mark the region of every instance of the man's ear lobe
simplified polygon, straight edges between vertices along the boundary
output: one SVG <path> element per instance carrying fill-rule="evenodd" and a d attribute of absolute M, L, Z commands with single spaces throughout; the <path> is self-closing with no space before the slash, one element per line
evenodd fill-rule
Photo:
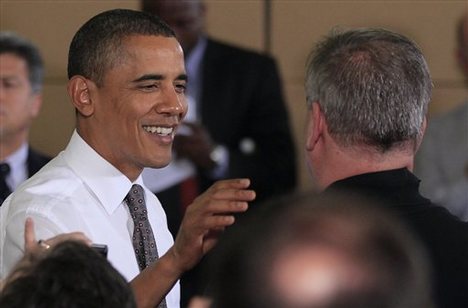
<path fill-rule="evenodd" d="M 318 102 L 313 102 L 308 112 L 309 119 L 308 124 L 307 130 L 306 149 L 309 151 L 313 150 L 315 146 L 322 136 L 323 132 L 324 125 L 323 120 L 324 122 L 323 114 L 320 106 Z"/>
<path fill-rule="evenodd" d="M 30 113 L 34 118 L 37 117 L 40 111 L 42 104 L 42 93 L 34 93 L 32 97 L 32 102 L 30 106 Z"/>
<path fill-rule="evenodd" d="M 87 79 L 82 76 L 76 75 L 69 80 L 67 90 L 73 104 L 79 113 L 84 116 L 91 116 L 94 112 L 94 106 L 93 102 L 91 98 L 91 88 L 96 86 L 91 80 Z"/>
<path fill-rule="evenodd" d="M 428 121 L 427 116 L 424 116 L 423 122 L 422 122 L 419 136 L 418 137 L 416 140 L 415 145 L 415 153 L 418 150 L 423 140 L 428 123 Z"/>
<path fill-rule="evenodd" d="M 425 114 L 421 127 L 421 135 L 424 136 L 427 126 L 428 122 L 427 117 Z"/>

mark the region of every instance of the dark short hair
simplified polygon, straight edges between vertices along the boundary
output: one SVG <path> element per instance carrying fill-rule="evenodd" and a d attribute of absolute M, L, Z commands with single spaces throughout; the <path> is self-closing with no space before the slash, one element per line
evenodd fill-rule
<path fill-rule="evenodd" d="M 79 29 L 73 38 L 69 48 L 68 63 L 68 77 L 69 79 L 76 75 L 80 75 L 92 80 L 99 86 L 102 85 L 105 72 L 118 64 L 123 51 L 122 47 L 124 39 L 132 35 L 148 35 L 170 37 L 175 37 L 173 30 L 163 21 L 156 16 L 148 13 L 125 9 L 115 9 L 100 13 L 89 20 Z"/>
<path fill-rule="evenodd" d="M 28 68 L 28 78 L 33 92 L 36 93 L 41 91 L 44 77 L 44 69 L 43 60 L 37 47 L 30 41 L 12 32 L 2 31 L 0 33 L 0 54 L 11 53 L 25 60 Z"/>
<path fill-rule="evenodd" d="M 0 294 L 0 307 L 18 308 L 23 307 L 33 308 L 50 307 L 85 308 L 112 308 L 116 307 L 129 308 L 136 308 L 134 297 L 130 287 L 122 275 L 118 273 L 104 257 L 83 243 L 74 241 L 65 241 L 54 247 L 46 254 L 25 267 L 21 268 L 21 272 L 13 274 L 17 277 L 8 282 Z"/>
<path fill-rule="evenodd" d="M 335 30 L 316 45 L 309 57 L 307 66 L 305 86 L 308 104 L 318 102 L 324 113 L 330 133 L 341 145 L 369 145 L 383 152 L 399 145 L 405 145 L 410 141 L 418 141 L 422 136 L 422 126 L 427 110 L 431 95 L 432 84 L 427 64 L 419 47 L 407 37 L 384 29 L 361 28 L 345 31 Z"/>

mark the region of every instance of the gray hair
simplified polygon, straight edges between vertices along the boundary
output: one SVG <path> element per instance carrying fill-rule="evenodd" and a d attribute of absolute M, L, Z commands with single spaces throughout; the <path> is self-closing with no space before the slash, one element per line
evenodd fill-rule
<path fill-rule="evenodd" d="M 22 59 L 26 62 L 28 70 L 28 77 L 33 93 L 39 93 L 42 89 L 44 74 L 44 67 L 41 55 L 37 47 L 30 41 L 12 32 L 4 31 L 0 31 L 0 54 L 9 53 L 13 54 Z"/>
<path fill-rule="evenodd" d="M 428 66 L 418 46 L 406 37 L 383 29 L 358 29 L 342 32 L 334 31 L 316 46 L 310 55 L 307 64 L 305 88 L 309 109 L 313 102 L 318 102 L 324 113 L 331 135 L 342 145 L 349 146 L 362 144 L 369 145 L 383 152 L 409 141 L 417 141 L 421 136 L 421 129 L 431 95 L 432 85 Z"/>

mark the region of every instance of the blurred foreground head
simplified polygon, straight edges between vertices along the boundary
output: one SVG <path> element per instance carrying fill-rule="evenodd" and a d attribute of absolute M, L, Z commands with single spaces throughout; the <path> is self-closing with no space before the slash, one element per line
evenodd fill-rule
<path fill-rule="evenodd" d="M 44 308 L 48 307 L 65 308 L 112 308 L 116 307 L 129 308 L 136 308 L 132 291 L 123 276 L 119 274 L 105 258 L 84 243 L 72 241 L 66 241 L 55 246 L 47 253 L 23 267 L 17 268 L 16 272 L 11 274 L 14 278 L 7 282 L 0 294 L 0 307 L 21 308 Z"/>
<path fill-rule="evenodd" d="M 214 278 L 212 291 L 213 307 L 219 308 L 240 307 L 311 308 L 366 307 L 399 308 L 432 307 L 429 275 L 425 254 L 409 230 L 388 213 L 368 205 L 366 201 L 340 196 L 301 195 L 282 199 L 265 206 L 267 210 L 253 214 L 243 226 L 230 234 L 220 244 L 213 266 L 217 271 Z"/>

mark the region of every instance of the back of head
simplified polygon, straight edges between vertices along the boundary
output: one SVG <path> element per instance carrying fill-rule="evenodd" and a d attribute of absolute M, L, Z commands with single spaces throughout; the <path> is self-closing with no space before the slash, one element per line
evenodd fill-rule
<path fill-rule="evenodd" d="M 102 84 L 105 72 L 118 64 L 123 52 L 123 43 L 126 38 L 133 35 L 146 35 L 170 37 L 175 37 L 174 32 L 164 22 L 154 15 L 142 12 L 124 9 L 116 9 L 103 12 L 93 17 L 82 26 L 75 35 L 70 45 L 68 59 L 68 77 L 70 78 L 76 75 L 80 75 L 92 80 L 100 87 Z"/>
<path fill-rule="evenodd" d="M 61 243 L 54 247 L 42 258 L 34 262 L 25 268 L 21 268 L 21 273 L 15 274 L 16 278 L 7 283 L 0 294 L 0 307 L 23 308 L 47 308 L 51 307 L 64 308 L 112 308 L 116 307 L 131 308 L 136 307 L 132 291 L 125 280 L 112 266 L 107 260 L 89 247 L 79 242 L 70 241 Z"/>
<path fill-rule="evenodd" d="M 405 143 L 418 141 L 422 134 L 422 126 L 431 94 L 432 85 L 427 64 L 420 50 L 415 43 L 403 36 L 383 29 L 358 29 L 342 32 L 334 32 L 318 44 L 309 57 L 305 87 L 308 104 L 318 102 L 324 112 L 329 131 L 337 142 L 343 145 L 369 145 L 382 152 Z"/>
<path fill-rule="evenodd" d="M 18 57 L 25 60 L 28 69 L 29 79 L 33 92 L 37 93 L 41 91 L 43 83 L 44 71 L 43 61 L 40 53 L 37 47 L 30 41 L 11 32 L 1 31 L 0 34 L 0 54 L 8 53 L 13 54 Z"/>
<path fill-rule="evenodd" d="M 431 307 L 430 282 L 425 255 L 420 246 L 407 229 L 388 213 L 367 205 L 367 201 L 341 196 L 329 196 L 303 195 L 283 199 L 269 204 L 269 209 L 251 217 L 244 228 L 230 235 L 220 246 L 214 268 L 218 269 L 213 282 L 213 308 L 247 307 L 308 308 L 382 307 L 395 308 Z"/>

